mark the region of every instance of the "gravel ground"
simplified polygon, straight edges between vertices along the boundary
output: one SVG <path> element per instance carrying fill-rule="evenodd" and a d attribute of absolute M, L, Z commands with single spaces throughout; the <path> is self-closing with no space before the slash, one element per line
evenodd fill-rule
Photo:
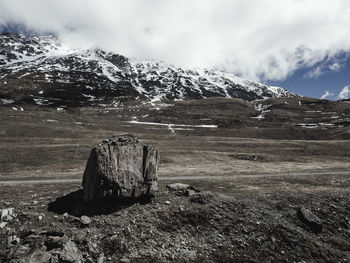
<path fill-rule="evenodd" d="M 240 178 L 233 180 L 190 181 L 193 186 L 202 192 L 188 191 L 175 191 L 166 187 L 166 182 L 161 182 L 159 194 L 151 200 L 135 200 L 107 201 L 96 203 L 84 204 L 81 199 L 81 191 L 77 183 L 9 186 L 0 189 L 1 198 L 0 209 L 14 208 L 13 219 L 3 218 L 8 221 L 0 230 L 0 261 L 7 262 L 63 262 L 348 262 L 350 258 L 350 178 L 345 175 L 339 176 L 323 176 L 252 178 Z M 322 231 L 317 233 L 307 221 L 301 221 L 297 214 L 299 207 L 304 207 L 320 220 Z"/>

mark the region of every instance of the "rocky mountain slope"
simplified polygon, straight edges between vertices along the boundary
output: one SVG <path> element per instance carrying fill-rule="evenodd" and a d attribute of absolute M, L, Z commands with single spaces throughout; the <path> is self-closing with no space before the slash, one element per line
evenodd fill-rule
<path fill-rule="evenodd" d="M 114 105 L 122 101 L 133 99 L 152 101 L 160 100 L 164 98 L 174 100 L 198 99 L 212 97 L 240 98 L 248 101 L 273 97 L 289 97 L 294 95 L 279 87 L 273 87 L 247 80 L 242 79 L 231 74 L 210 70 L 186 70 L 162 63 L 150 62 L 140 62 L 129 59 L 123 56 L 98 49 L 73 49 L 60 43 L 58 39 L 52 36 L 26 36 L 18 34 L 7 33 L 0 35 L 0 97 L 2 104 L 15 103 L 28 103 L 41 105 L 64 106 L 82 106 L 91 105 L 95 106 Z"/>

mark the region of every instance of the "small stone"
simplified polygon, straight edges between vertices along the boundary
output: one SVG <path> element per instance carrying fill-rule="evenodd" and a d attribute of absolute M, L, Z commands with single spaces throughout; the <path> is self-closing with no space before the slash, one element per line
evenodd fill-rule
<path fill-rule="evenodd" d="M 165 201 L 165 204 L 170 205 L 170 201 Z"/>
<path fill-rule="evenodd" d="M 2 229 L 6 226 L 8 222 L 1 222 L 0 225 L 0 229 Z"/>
<path fill-rule="evenodd" d="M 178 183 L 174 183 L 172 184 L 167 185 L 167 189 L 168 188 L 175 191 L 185 190 L 191 186 L 187 184 Z"/>
<path fill-rule="evenodd" d="M 120 262 L 125 263 L 130 263 L 130 260 L 126 258 L 122 258 L 120 261 Z"/>
<path fill-rule="evenodd" d="M 21 262 L 33 263 L 42 262 L 51 262 L 51 254 L 43 249 L 40 249 L 36 250 L 31 254 L 24 258 Z"/>
<path fill-rule="evenodd" d="M 312 231 L 316 233 L 320 233 L 322 230 L 322 222 L 320 218 L 319 218 L 310 211 L 303 207 L 302 207 L 298 209 L 297 215 L 300 221 L 304 223 L 309 226 Z"/>
<path fill-rule="evenodd" d="M 70 241 L 69 241 L 67 242 L 66 242 L 61 252 L 60 253 L 60 259 L 64 262 L 83 262 L 83 257 L 81 253 L 74 242 Z"/>
<path fill-rule="evenodd" d="M 38 220 L 41 221 L 42 221 L 43 217 L 42 215 L 39 215 Z"/>
<path fill-rule="evenodd" d="M 90 217 L 86 216 L 81 216 L 80 220 L 83 225 L 88 225 L 92 222 L 91 221 Z"/>
<path fill-rule="evenodd" d="M 68 214 L 67 212 L 66 212 L 62 215 L 64 219 L 67 219 L 69 215 Z"/>
<path fill-rule="evenodd" d="M 62 237 L 56 236 L 49 236 L 45 242 L 45 246 L 47 247 L 47 250 L 51 250 L 57 248 L 61 248 L 63 246 Z"/>
<path fill-rule="evenodd" d="M 209 203 L 213 196 L 214 195 L 210 192 L 200 192 L 195 194 L 190 197 L 190 201 L 194 203 L 206 204 Z"/>
<path fill-rule="evenodd" d="M 191 189 L 186 189 L 185 194 L 185 196 L 191 196 L 197 193 L 198 191 Z"/>
<path fill-rule="evenodd" d="M 104 263 L 105 262 L 105 258 L 103 253 L 98 257 L 97 262 L 98 263 Z"/>
<path fill-rule="evenodd" d="M 20 242 L 20 239 L 15 235 L 10 235 L 12 236 L 8 236 L 7 241 L 7 248 L 10 248 L 16 245 Z"/>
<path fill-rule="evenodd" d="M 10 208 L 6 209 L 0 210 L 1 214 L 1 221 L 8 222 L 13 220 L 13 218 L 15 218 L 14 208 Z"/>
<path fill-rule="evenodd" d="M 123 231 L 125 236 L 131 236 L 131 229 L 128 225 L 126 228 L 125 227 Z"/>
<path fill-rule="evenodd" d="M 31 247 L 30 249 L 29 244 L 19 244 L 14 248 L 12 250 L 14 253 L 14 257 L 18 258 L 22 258 L 27 255 L 34 250 Z M 21 261 L 24 262 L 29 262 L 31 261 L 25 260 Z"/>

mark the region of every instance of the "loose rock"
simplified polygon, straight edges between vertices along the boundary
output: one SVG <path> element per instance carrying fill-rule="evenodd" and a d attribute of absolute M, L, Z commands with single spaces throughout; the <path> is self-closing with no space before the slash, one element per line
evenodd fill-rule
<path fill-rule="evenodd" d="M 185 190 L 190 187 L 190 185 L 181 183 L 175 183 L 167 185 L 167 189 L 168 188 L 175 191 L 184 190 Z"/>
<path fill-rule="evenodd" d="M 199 191 L 192 189 L 186 189 L 184 195 L 187 196 L 191 196 L 199 192 Z"/>
<path fill-rule="evenodd" d="M 83 260 L 82 254 L 81 253 L 74 242 L 70 241 L 69 241 L 67 242 L 66 242 L 60 254 L 60 259 L 64 262 L 82 262 Z"/>
<path fill-rule="evenodd" d="M 83 225 L 89 225 L 91 223 L 91 219 L 87 216 L 81 216 L 80 220 Z"/>
<path fill-rule="evenodd" d="M 191 186 L 187 184 L 179 183 L 173 183 L 175 184 L 171 184 L 167 185 L 167 188 L 173 191 L 175 191 L 177 196 L 181 196 L 182 195 L 187 196 L 191 196 L 195 194 L 200 192 L 200 191 Z"/>
<path fill-rule="evenodd" d="M 302 207 L 298 209 L 297 215 L 300 221 L 301 221 L 310 227 L 311 230 L 316 233 L 320 233 L 322 230 L 322 222 L 320 218 L 319 218 L 310 211 L 303 207 Z"/>
<path fill-rule="evenodd" d="M 46 246 L 48 251 L 49 251 L 56 248 L 62 248 L 63 244 L 62 237 L 54 236 L 49 236 L 45 242 L 45 246 Z"/>
<path fill-rule="evenodd" d="M 206 204 L 209 203 L 213 196 L 214 195 L 210 192 L 206 191 L 204 192 L 202 192 L 194 194 L 190 197 L 190 201 L 194 203 Z"/>
<path fill-rule="evenodd" d="M 33 263 L 44 262 L 50 262 L 51 258 L 51 254 L 43 249 L 37 249 L 31 254 L 25 258 L 21 262 Z"/>
<path fill-rule="evenodd" d="M 14 208 L 10 208 L 6 209 L 0 210 L 1 214 L 1 221 L 6 222 L 12 221 L 16 216 L 14 212 Z"/>
<path fill-rule="evenodd" d="M 105 261 L 105 257 L 103 253 L 98 257 L 97 262 L 98 263 L 104 263 Z"/>
<path fill-rule="evenodd" d="M 7 248 L 10 248 L 16 245 L 20 242 L 20 239 L 15 235 L 11 235 L 7 237 Z"/>

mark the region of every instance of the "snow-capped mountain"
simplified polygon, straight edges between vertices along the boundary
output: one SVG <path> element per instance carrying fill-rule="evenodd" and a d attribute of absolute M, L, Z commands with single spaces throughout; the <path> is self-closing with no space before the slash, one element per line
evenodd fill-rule
<path fill-rule="evenodd" d="M 163 63 L 136 61 L 114 53 L 106 52 L 100 49 L 73 49 L 61 44 L 57 38 L 52 36 L 26 36 L 18 34 L 7 33 L 0 35 L 0 98 L 2 103 L 21 102 L 33 103 L 41 105 L 69 106 L 98 105 L 109 105 L 124 100 L 135 99 L 152 101 L 164 99 L 179 100 L 195 99 L 215 97 L 240 98 L 246 100 L 262 99 L 272 97 L 289 97 L 295 95 L 279 87 L 273 87 L 240 78 L 234 75 L 216 71 L 199 69 L 193 70 L 186 70 Z"/>

